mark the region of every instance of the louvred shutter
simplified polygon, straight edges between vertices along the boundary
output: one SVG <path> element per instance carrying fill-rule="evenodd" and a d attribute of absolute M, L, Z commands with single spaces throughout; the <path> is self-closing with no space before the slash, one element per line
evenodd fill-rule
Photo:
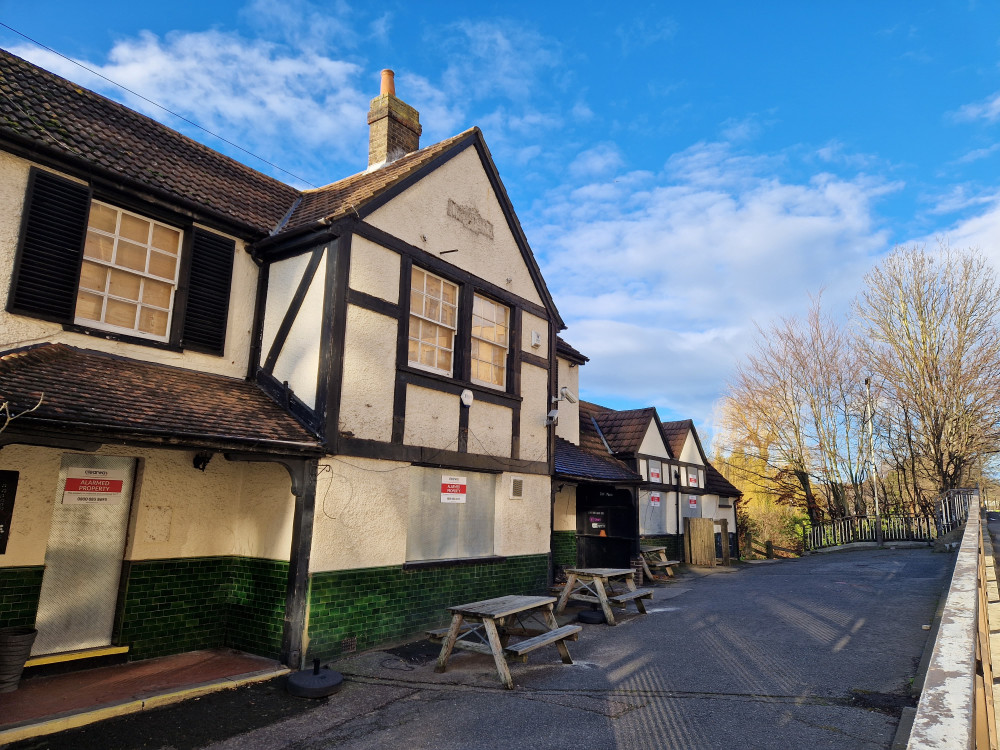
<path fill-rule="evenodd" d="M 6 310 L 11 312 L 63 323 L 71 323 L 74 317 L 81 262 L 90 206 L 90 191 L 88 187 L 36 169 L 30 175 L 18 251 Z"/>
<path fill-rule="evenodd" d="M 235 246 L 234 240 L 196 228 L 193 232 L 191 262 L 181 344 L 185 348 L 222 356 L 224 351 Z"/>

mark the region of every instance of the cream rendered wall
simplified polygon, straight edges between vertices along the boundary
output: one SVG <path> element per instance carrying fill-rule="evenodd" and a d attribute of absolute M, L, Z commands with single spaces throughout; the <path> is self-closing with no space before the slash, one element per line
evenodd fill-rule
<path fill-rule="evenodd" d="M 657 428 L 656 423 L 651 420 L 639 449 L 640 453 L 663 458 L 669 458 L 669 453 L 663 441 L 661 434 Z"/>
<path fill-rule="evenodd" d="M 147 449 L 107 445 L 95 454 L 139 458 L 125 559 L 134 560 L 238 554 L 284 560 L 289 560 L 294 500 L 287 471 L 275 464 L 247 464 L 227 461 L 217 455 L 202 473 L 192 467 L 193 452 Z M 0 567 L 44 564 L 53 506 L 57 499 L 61 455 L 75 452 L 11 444 L 0 451 L 0 468 L 20 472 L 7 553 L 0 556 Z"/>
<path fill-rule="evenodd" d="M 468 452 L 472 454 L 485 454 L 510 458 L 512 437 L 512 411 L 509 407 L 492 404 L 476 399 L 470 408 L 469 423 Z"/>
<path fill-rule="evenodd" d="M 405 562 L 410 464 L 381 460 L 371 460 L 351 457 L 321 460 L 318 478 L 310 572 L 319 572 L 345 569 L 401 565 Z"/>
<path fill-rule="evenodd" d="M 520 424 L 521 431 L 519 459 L 531 461 L 546 461 L 548 457 L 548 436 L 545 418 L 550 408 L 550 398 L 548 394 L 548 371 L 522 362 L 522 406 Z"/>
<path fill-rule="evenodd" d="M 357 438 L 385 441 L 391 441 L 396 362 L 397 320 L 350 304 L 347 309 L 339 430 L 351 432 Z"/>
<path fill-rule="evenodd" d="M 225 351 L 222 357 L 186 351 L 180 352 L 110 340 L 97 335 L 92 336 L 63 330 L 63 325 L 5 312 L 19 235 L 30 162 L 6 153 L 0 153 L 0 350 L 48 342 L 60 342 L 79 347 L 103 351 L 122 356 L 235 377 L 245 377 L 248 364 L 258 271 L 241 241 L 236 238 L 236 245 Z M 50 169 L 55 174 L 81 182 Z"/>
<path fill-rule="evenodd" d="M 522 330 L 521 341 L 522 350 L 548 360 L 549 345 L 548 347 L 548 330 L 549 326 L 548 321 L 523 311 L 521 325 Z M 540 337 L 540 343 L 538 347 L 532 346 L 532 333 L 538 333 Z"/>
<path fill-rule="evenodd" d="M 538 304 L 542 302 L 532 280 L 475 148 L 469 147 L 367 217 L 366 221 L 412 245 L 436 255 L 445 250 L 459 250 L 445 256 L 449 262 L 514 294 Z M 493 226 L 493 238 L 474 231 L 448 213 L 449 199 L 459 206 L 475 211 Z"/>
<path fill-rule="evenodd" d="M 351 258 L 348 283 L 351 288 L 394 303 L 399 301 L 400 258 L 398 253 L 356 235 L 352 238 L 351 251 Z"/>
<path fill-rule="evenodd" d="M 684 446 L 681 452 L 679 459 L 681 461 L 703 465 L 702 459 L 693 435 L 690 431 L 685 440 Z"/>
<path fill-rule="evenodd" d="M 460 406 L 459 396 L 408 384 L 406 398 L 404 443 L 448 450 L 457 450 L 458 442 L 458 418 Z"/>
<path fill-rule="evenodd" d="M 574 444 L 579 446 L 579 403 L 572 404 L 564 400 L 559 402 L 558 407 L 560 415 L 556 430 L 556 435 Z M 557 358 L 557 392 L 565 385 L 579 398 L 579 366 L 572 366 L 568 360 L 561 358 Z"/>
<path fill-rule="evenodd" d="M 61 450 L 20 445 L 9 445 L 0 450 L 0 470 L 18 471 L 19 475 L 6 554 L 0 556 L 0 566 L 7 567 L 43 565 L 50 527 L 62 452 Z"/>
<path fill-rule="evenodd" d="M 550 549 L 550 499 L 551 480 L 548 475 L 540 475 L 503 473 L 498 481 L 495 508 L 495 554 L 505 556 L 548 553 Z M 523 498 L 510 499 L 511 476 L 523 477 Z"/>
<path fill-rule="evenodd" d="M 561 489 L 557 488 L 554 504 L 553 531 L 576 531 L 576 485 L 568 484 L 563 484 Z"/>
<path fill-rule="evenodd" d="M 326 267 L 328 252 L 324 251 L 323 258 L 320 262 L 274 366 L 273 377 L 280 382 L 287 381 L 296 396 L 311 408 L 315 407 L 318 381 L 319 357 L 319 344 L 322 328 Z M 262 360 L 267 358 L 279 328 L 311 256 L 310 252 L 272 264 L 269 272 L 262 340 Z"/>

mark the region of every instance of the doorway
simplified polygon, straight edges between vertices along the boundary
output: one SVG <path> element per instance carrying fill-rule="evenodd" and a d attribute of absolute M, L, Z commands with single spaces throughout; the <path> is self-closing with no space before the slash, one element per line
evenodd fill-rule
<path fill-rule="evenodd" d="M 109 646 L 111 642 L 133 491 L 136 463 L 135 458 L 82 454 L 64 454 L 62 461 L 54 502 L 35 628 L 39 631 L 31 655 L 47 654 Z"/>

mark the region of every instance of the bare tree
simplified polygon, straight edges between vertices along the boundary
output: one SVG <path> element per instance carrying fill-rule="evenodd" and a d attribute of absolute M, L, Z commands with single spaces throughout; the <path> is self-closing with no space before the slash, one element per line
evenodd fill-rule
<path fill-rule="evenodd" d="M 865 277 L 865 285 L 855 305 L 861 349 L 882 390 L 882 441 L 900 476 L 900 490 L 912 495 L 916 505 L 927 507 L 926 490 L 934 494 L 966 483 L 977 463 L 987 454 L 997 451 L 1000 435 L 1000 332 L 996 323 L 1000 307 L 1000 286 L 992 266 L 977 251 L 957 251 L 945 246 L 933 253 L 921 247 L 897 248 Z"/>
<path fill-rule="evenodd" d="M 864 392 L 858 374 L 856 351 L 844 329 L 822 313 L 820 300 L 815 299 L 805 320 L 782 319 L 765 330 L 759 327 L 756 348 L 738 368 L 724 399 L 721 446 L 725 452 L 745 454 L 769 466 L 776 495 L 789 476 L 794 477 L 801 491 L 801 498 L 811 521 L 819 521 L 823 515 L 840 516 L 864 512 L 862 434 Z"/>
<path fill-rule="evenodd" d="M 0 398 L 0 432 L 2 432 L 9 426 L 12 421 L 38 409 L 42 404 L 44 397 L 43 392 L 34 406 L 22 410 L 18 412 L 13 411 L 9 400 Z"/>

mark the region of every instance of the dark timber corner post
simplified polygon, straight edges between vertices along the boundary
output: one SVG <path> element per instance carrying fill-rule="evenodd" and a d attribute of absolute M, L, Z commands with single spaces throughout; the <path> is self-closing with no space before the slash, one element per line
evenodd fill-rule
<path fill-rule="evenodd" d="M 304 642 L 306 626 L 309 574 L 317 480 L 318 463 L 317 459 L 296 459 L 283 462 L 291 477 L 295 503 L 281 655 L 280 661 L 291 669 L 302 669 L 305 663 Z"/>

